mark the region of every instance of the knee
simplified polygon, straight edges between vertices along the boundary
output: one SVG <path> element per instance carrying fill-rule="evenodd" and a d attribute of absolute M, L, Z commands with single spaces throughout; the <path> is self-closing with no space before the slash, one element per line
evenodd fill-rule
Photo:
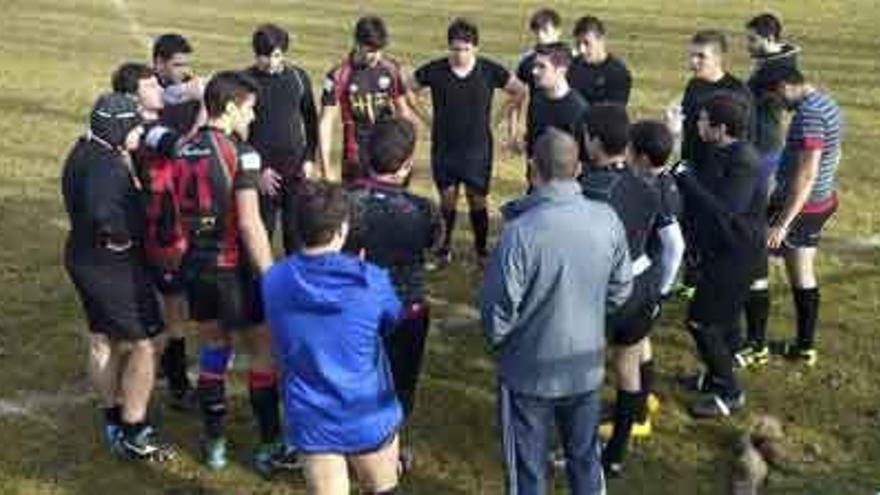
<path fill-rule="evenodd" d="M 100 366 L 105 366 L 110 360 L 113 349 L 111 341 L 106 335 L 100 334 L 93 334 L 90 336 L 89 349 L 89 356 L 90 360 L 96 363 Z"/>

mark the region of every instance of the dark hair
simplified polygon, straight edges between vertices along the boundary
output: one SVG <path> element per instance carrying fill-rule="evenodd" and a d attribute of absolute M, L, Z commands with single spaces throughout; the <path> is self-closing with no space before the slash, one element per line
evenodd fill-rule
<path fill-rule="evenodd" d="M 717 127 L 725 124 L 727 136 L 739 139 L 745 137 L 749 123 L 749 113 L 747 103 L 734 94 L 723 92 L 719 92 L 710 98 L 701 108 L 707 113 L 709 124 L 713 127 Z"/>
<path fill-rule="evenodd" d="M 204 102 L 208 116 L 212 118 L 223 115 L 229 102 L 234 102 L 238 104 L 248 96 L 257 94 L 259 86 L 255 80 L 242 72 L 234 71 L 223 71 L 213 75 L 205 87 L 204 96 Z"/>
<path fill-rule="evenodd" d="M 477 26 L 473 23 L 463 18 L 456 19 L 449 25 L 447 33 L 447 41 L 449 45 L 454 41 L 460 41 L 471 44 L 475 46 L 479 45 L 479 34 Z"/>
<path fill-rule="evenodd" d="M 173 33 L 169 33 L 161 35 L 155 39 L 153 46 L 153 60 L 158 59 L 167 60 L 171 58 L 176 54 L 181 53 L 191 53 L 193 50 L 186 38 L 179 34 Z"/>
<path fill-rule="evenodd" d="M 388 33 L 384 22 L 379 16 L 366 16 L 360 18 L 357 22 L 355 28 L 354 39 L 356 44 L 372 49 L 377 50 L 383 49 L 387 44 Z"/>
<path fill-rule="evenodd" d="M 286 30 L 275 24 L 267 23 L 257 27 L 252 37 L 252 46 L 254 54 L 258 56 L 270 56 L 275 49 L 279 49 L 283 52 L 287 52 L 289 45 L 289 36 Z"/>
<path fill-rule="evenodd" d="M 606 153 L 611 155 L 625 152 L 629 139 L 629 120 L 625 106 L 619 104 L 603 103 L 591 106 L 587 118 L 587 130 L 590 140 L 594 137 L 598 139 Z"/>
<path fill-rule="evenodd" d="M 413 155 L 416 139 L 416 130 L 411 122 L 401 118 L 393 118 L 388 120 L 381 121 L 374 125 L 368 138 L 367 149 L 369 160 L 369 165 L 372 171 L 378 174 L 391 174 L 397 172 L 408 159 Z"/>
<path fill-rule="evenodd" d="M 136 95 L 138 90 L 139 80 L 148 79 L 155 76 L 154 70 L 145 64 L 139 63 L 129 62 L 123 64 L 116 69 L 111 78 L 111 85 L 114 92 L 130 95 Z"/>
<path fill-rule="evenodd" d="M 298 191 L 294 217 L 305 248 L 327 245 L 339 231 L 343 223 L 349 219 L 350 211 L 350 205 L 345 191 L 341 185 L 324 181 L 308 182 Z"/>
<path fill-rule="evenodd" d="M 534 145 L 533 165 L 539 176 L 546 181 L 557 179 L 573 179 L 579 174 L 579 150 L 577 142 L 571 135 L 554 127 L 550 127 L 539 136 Z"/>
<path fill-rule="evenodd" d="M 720 53 L 725 54 L 728 48 L 726 37 L 723 33 L 717 30 L 701 30 L 694 34 L 691 39 L 691 43 L 697 45 L 709 45 L 717 47 Z"/>
<path fill-rule="evenodd" d="M 557 26 L 561 25 L 561 18 L 557 11 L 549 8 L 543 8 L 534 12 L 530 18 L 529 27 L 532 32 L 536 33 L 548 25 Z"/>
<path fill-rule="evenodd" d="M 562 42 L 558 42 L 539 46 L 535 48 L 535 54 L 538 56 L 545 56 L 549 58 L 552 64 L 556 67 L 569 67 L 572 61 L 572 55 L 568 46 Z"/>
<path fill-rule="evenodd" d="M 581 38 L 589 33 L 593 33 L 600 37 L 604 37 L 606 33 L 605 27 L 601 20 L 594 16 L 587 15 L 578 19 L 573 29 L 573 36 L 576 38 Z"/>
<path fill-rule="evenodd" d="M 768 13 L 763 13 L 753 18 L 746 24 L 746 28 L 753 31 L 763 38 L 767 38 L 775 41 L 780 39 L 782 34 L 782 25 L 780 20 L 775 15 Z"/>
<path fill-rule="evenodd" d="M 667 125 L 661 122 L 653 120 L 643 120 L 633 124 L 630 128 L 630 145 L 634 153 L 647 156 L 652 166 L 657 167 L 661 167 L 665 165 L 674 148 L 674 138 Z"/>
<path fill-rule="evenodd" d="M 765 72 L 764 80 L 768 88 L 772 90 L 777 89 L 782 84 L 802 85 L 806 82 L 804 75 L 795 67 L 787 65 L 771 65 Z"/>

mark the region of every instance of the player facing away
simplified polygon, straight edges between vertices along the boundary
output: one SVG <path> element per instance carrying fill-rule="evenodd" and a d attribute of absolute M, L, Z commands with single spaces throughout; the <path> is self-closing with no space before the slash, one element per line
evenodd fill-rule
<path fill-rule="evenodd" d="M 697 417 L 728 416 L 745 405 L 745 396 L 733 372 L 733 358 L 739 334 L 738 322 L 751 285 L 766 255 L 766 215 L 767 193 L 760 177 L 758 153 L 746 137 L 749 124 L 749 109 L 738 97 L 727 94 L 717 94 L 702 106 L 698 123 L 701 139 L 712 146 L 707 149 L 707 159 L 702 166 L 692 169 L 680 164 L 672 171 L 688 208 L 691 222 L 690 248 L 696 262 L 694 267 L 696 290 L 688 308 L 688 327 L 706 371 L 681 378 L 684 386 L 701 394 L 691 405 L 690 412 Z"/>
<path fill-rule="evenodd" d="M 263 166 L 260 179 L 261 211 L 264 224 L 271 239 L 280 215 L 284 249 L 289 255 L 300 245 L 293 215 L 297 192 L 314 166 L 318 144 L 318 117 L 309 76 L 303 69 L 286 61 L 285 57 L 289 47 L 289 35 L 285 30 L 275 24 L 265 24 L 257 27 L 251 40 L 256 63 L 246 71 L 260 86 L 255 112 L 255 120 L 251 126 L 248 141 L 260 154 Z M 317 170 L 318 176 L 326 176 L 326 170 Z"/>
<path fill-rule="evenodd" d="M 626 161 L 629 138 L 629 122 L 625 108 L 617 104 L 600 104 L 591 108 L 587 123 L 587 145 L 591 158 L 590 170 L 583 174 L 582 181 L 584 193 L 588 198 L 606 203 L 613 208 L 622 222 L 627 233 L 627 243 L 632 263 L 633 291 L 626 303 L 608 316 L 608 334 L 614 350 L 613 365 L 616 372 L 618 387 L 613 419 L 613 423 L 599 430 L 608 441 L 603 453 L 603 465 L 607 475 L 616 476 L 622 473 L 625 453 L 630 434 L 638 421 L 640 437 L 650 433 L 650 424 L 647 420 L 648 395 L 651 378 L 647 356 L 650 350 L 647 339 L 659 310 L 661 281 L 670 277 L 665 271 L 675 267 L 655 261 L 649 253 L 649 239 L 661 236 L 662 222 L 662 208 L 660 192 Z"/>
<path fill-rule="evenodd" d="M 342 140 L 341 179 L 347 183 L 364 177 L 366 159 L 365 144 L 374 123 L 396 116 L 411 119 L 409 108 L 406 103 L 406 88 L 403 81 L 400 65 L 383 52 L 388 42 L 388 32 L 384 21 L 380 17 L 366 16 L 356 22 L 354 34 L 354 47 L 341 63 L 328 72 L 323 84 L 319 133 L 322 168 L 330 177 L 332 137 L 334 122 L 341 116 L 342 128 Z"/>
<path fill-rule="evenodd" d="M 819 311 L 820 293 L 814 265 L 823 226 L 836 212 L 838 205 L 836 174 L 841 158 L 842 116 L 839 106 L 829 94 L 810 83 L 796 68 L 783 66 L 773 70 L 768 76 L 772 89 L 794 113 L 786 138 L 786 143 L 776 177 L 776 187 L 770 199 L 768 245 L 772 252 L 783 257 L 795 307 L 796 323 L 796 340 L 784 348 L 784 354 L 793 360 L 812 367 L 816 362 L 815 335 Z M 761 349 L 765 340 L 766 328 L 758 327 L 750 337 L 752 349 Z"/>
<path fill-rule="evenodd" d="M 608 52 L 605 24 L 599 19 L 592 16 L 585 16 L 578 19 L 573 30 L 573 35 L 577 53 L 568 73 L 568 79 L 571 86 L 591 105 L 602 103 L 616 103 L 625 107 L 628 103 L 632 84 L 632 77 L 630 71 L 621 59 Z"/>
<path fill-rule="evenodd" d="M 115 92 L 135 98 L 144 126 L 144 133 L 138 148 L 132 152 L 132 162 L 141 184 L 146 206 L 143 246 L 155 286 L 161 297 L 165 331 L 156 338 L 156 347 L 161 356 L 160 365 L 168 384 L 169 404 L 173 409 L 190 410 L 195 404 L 194 389 L 187 374 L 187 358 L 184 325 L 186 318 L 186 299 L 179 271 L 180 255 L 185 239 L 176 216 L 172 175 L 173 163 L 181 137 L 177 131 L 162 123 L 161 114 L 164 107 L 163 90 L 153 70 L 143 63 L 125 63 L 116 70 L 111 81 Z"/>
<path fill-rule="evenodd" d="M 77 141 L 67 158 L 62 174 L 62 191 L 71 226 L 65 248 L 65 267 L 82 303 L 90 330 L 88 365 L 89 378 L 98 393 L 103 413 L 103 432 L 105 440 L 113 451 L 135 460 L 164 461 L 172 455 L 172 449 L 156 439 L 155 431 L 148 422 L 147 410 L 154 383 L 155 355 L 153 339 L 162 329 L 158 303 L 143 255 L 143 211 L 138 182 L 126 153 L 138 147 L 143 129 L 136 102 L 126 95 L 115 93 L 99 97 L 92 110 L 89 133 Z"/>
<path fill-rule="evenodd" d="M 493 162 L 492 101 L 496 89 L 502 89 L 509 97 L 500 115 L 505 115 L 514 107 L 520 104 L 525 94 L 525 87 L 502 66 L 493 60 L 479 56 L 479 34 L 477 26 L 464 19 L 456 19 L 448 26 L 447 37 L 449 56 L 431 61 L 415 70 L 412 84 L 414 92 L 430 88 L 433 113 L 431 121 L 417 107 L 413 108 L 431 128 L 431 165 L 434 182 L 441 199 L 441 207 L 446 233 L 438 253 L 441 260 L 447 263 L 451 258 L 451 240 L 457 214 L 457 206 L 460 190 L 463 184 L 468 205 L 475 252 L 479 264 L 486 257 L 489 220 L 487 209 L 487 199 L 490 189 Z M 514 129 L 508 128 L 509 135 Z"/>
<path fill-rule="evenodd" d="M 225 416 L 227 408 L 226 395 L 226 373 L 232 353 L 233 332 L 239 331 L 251 357 L 247 378 L 251 404 L 260 434 L 260 444 L 254 457 L 255 467 L 263 473 L 272 469 L 274 460 L 281 456 L 278 391 L 268 331 L 263 322 L 262 305 L 259 295 L 258 277 L 272 262 L 270 244 L 259 214 L 258 184 L 260 169 L 260 156 L 243 141 L 253 120 L 258 84 L 241 72 L 221 72 L 212 77 L 206 87 L 204 100 L 209 121 L 179 151 L 177 176 L 180 206 L 188 242 L 182 263 L 191 316 L 198 324 L 200 339 L 198 394 L 203 424 L 202 446 L 205 464 L 214 470 L 226 466 Z"/>

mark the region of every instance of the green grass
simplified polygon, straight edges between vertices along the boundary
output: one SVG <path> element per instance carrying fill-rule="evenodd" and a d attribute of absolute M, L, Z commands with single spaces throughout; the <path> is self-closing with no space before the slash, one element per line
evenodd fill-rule
<path fill-rule="evenodd" d="M 791 471 L 774 473 L 765 493 L 860 494 L 880 490 L 880 404 L 876 386 L 880 365 L 876 322 L 880 307 L 880 252 L 873 247 L 855 248 L 846 240 L 880 234 L 875 191 L 880 182 L 875 163 L 880 147 L 874 136 L 880 102 L 875 31 L 880 13 L 874 0 L 757 2 L 751 1 L 644 1 L 591 2 L 590 12 L 607 20 L 614 51 L 628 61 L 636 74 L 633 114 L 658 117 L 663 107 L 681 94 L 686 77 L 683 50 L 688 35 L 698 27 L 718 27 L 734 34 L 732 70 L 741 75 L 748 71 L 740 25 L 750 16 L 768 7 L 782 15 L 788 34 L 804 48 L 801 60 L 809 76 L 831 91 L 844 108 L 847 124 L 844 159 L 840 172 L 842 205 L 828 232 L 828 243 L 819 265 L 823 289 L 819 368 L 804 373 L 776 362 L 759 374 L 745 375 L 750 413 L 768 412 L 781 418 L 798 454 L 811 445 L 821 451 L 814 461 L 794 463 Z M 59 262 L 64 233 L 57 175 L 65 154 L 82 127 L 91 101 L 108 86 L 109 72 L 122 60 L 146 58 L 145 43 L 130 36 L 128 23 L 111 0 L 5 0 L 0 26 L 0 129 L 3 145 L 0 169 L 0 400 L 21 398 L 35 391 L 83 394 L 84 327 L 79 306 Z M 523 27 L 534 2 L 389 0 L 357 2 L 206 0 L 186 2 L 130 1 L 131 15 L 149 35 L 179 29 L 195 42 L 199 73 L 249 64 L 249 35 L 255 24 L 272 19 L 296 33 L 291 56 L 309 70 L 316 84 L 347 48 L 351 24 L 359 13 L 376 12 L 388 18 L 392 35 L 391 52 L 418 64 L 443 53 L 446 21 L 460 13 L 474 18 L 482 27 L 482 51 L 511 65 L 527 42 Z M 119 463 L 99 447 L 92 404 L 80 401 L 40 409 L 35 416 L 0 416 L 0 493 L 301 493 L 303 483 L 294 476 L 265 483 L 246 468 L 246 454 L 254 440 L 246 398 L 239 385 L 232 400 L 231 435 L 236 462 L 223 474 L 211 474 L 198 466 L 196 418 L 166 413 L 162 427 L 183 448 L 181 459 L 166 466 L 148 467 Z M 410 439 L 416 450 L 417 468 L 404 485 L 410 494 L 492 494 L 501 492 L 500 456 L 494 421 L 493 369 L 475 324 L 444 329 L 449 310 L 438 308 Z M 673 303 L 655 333 L 663 408 L 654 438 L 634 448 L 626 479 L 610 485 L 612 493 L 724 493 L 730 468 L 731 444 L 749 414 L 728 422 L 692 422 L 682 408 L 686 397 L 671 386 L 672 375 L 693 365 L 691 343 L 681 328 L 682 306 Z M 432 277 L 431 294 L 458 303 L 470 303 L 479 280 L 469 267 L 456 267 Z M 494 206 L 522 189 L 520 160 L 502 154 L 496 168 Z M 776 337 L 791 334 L 793 312 L 778 269 L 774 271 L 772 327 Z M 420 145 L 416 189 L 429 194 L 425 141 Z M 587 12 L 587 4 L 565 0 L 553 3 L 569 19 Z M 470 242 L 461 228 L 456 247 L 465 252 Z"/>

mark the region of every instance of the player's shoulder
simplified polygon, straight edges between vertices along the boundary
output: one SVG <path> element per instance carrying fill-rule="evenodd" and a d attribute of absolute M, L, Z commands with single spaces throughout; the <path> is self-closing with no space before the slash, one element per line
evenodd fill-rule
<path fill-rule="evenodd" d="M 260 155 L 253 146 L 242 140 L 234 139 L 230 139 L 235 149 L 237 155 L 239 167 L 241 170 L 248 171 L 259 171 L 262 163 Z"/>

